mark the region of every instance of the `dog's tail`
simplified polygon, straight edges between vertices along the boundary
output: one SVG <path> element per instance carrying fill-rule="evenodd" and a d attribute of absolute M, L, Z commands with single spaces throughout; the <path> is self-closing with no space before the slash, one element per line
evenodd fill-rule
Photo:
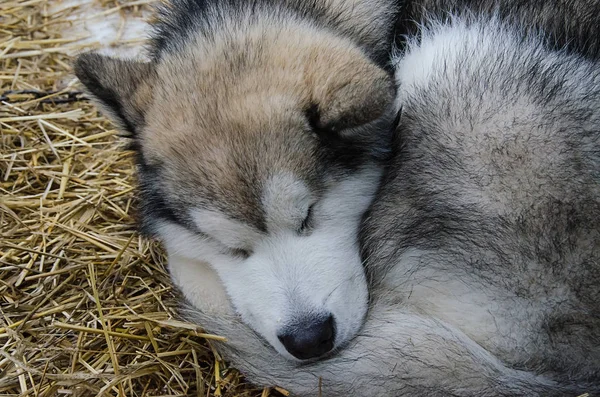
<path fill-rule="evenodd" d="M 281 386 L 296 396 L 370 396 L 374 397 L 411 396 L 575 396 L 583 392 L 600 392 L 600 386 L 589 386 L 578 384 L 565 384 L 528 372 L 511 369 L 460 331 L 437 320 L 399 309 L 390 311 L 390 304 L 375 304 L 372 308 L 364 327 L 356 338 L 348 345 L 331 357 L 306 364 L 293 363 L 284 358 L 235 316 L 207 315 L 190 308 L 184 309 L 185 315 L 197 324 L 202 324 L 208 331 L 216 330 L 229 341 L 218 346 L 223 355 L 252 382 L 263 386 Z"/>

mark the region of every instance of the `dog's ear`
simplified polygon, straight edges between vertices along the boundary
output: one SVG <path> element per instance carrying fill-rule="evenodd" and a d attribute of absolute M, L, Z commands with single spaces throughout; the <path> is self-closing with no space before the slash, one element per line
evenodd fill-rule
<path fill-rule="evenodd" d="M 312 91 L 307 109 L 307 116 L 312 127 L 318 131 L 333 132 L 338 132 L 346 129 L 360 126 L 379 118 L 392 106 L 395 94 L 395 88 L 391 76 L 369 59 L 361 52 L 353 48 L 345 48 L 332 51 L 320 51 L 312 54 L 305 78 Z"/>
<path fill-rule="evenodd" d="M 95 53 L 87 53 L 79 56 L 74 63 L 74 70 L 76 75 L 91 95 L 96 103 L 106 114 L 113 121 L 124 131 L 133 134 L 143 126 L 145 112 L 152 100 L 152 88 L 155 77 L 155 70 L 153 64 L 134 61 L 117 59 Z"/>

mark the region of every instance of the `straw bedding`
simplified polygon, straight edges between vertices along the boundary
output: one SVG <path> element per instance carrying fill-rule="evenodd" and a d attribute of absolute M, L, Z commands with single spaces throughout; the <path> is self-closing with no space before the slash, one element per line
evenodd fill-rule
<path fill-rule="evenodd" d="M 100 45 L 92 38 L 78 35 L 73 28 L 83 21 L 72 16 L 81 4 L 72 0 L 57 11 L 49 5 L 60 0 L 1 0 L 0 5 L 0 395 L 41 396 L 69 395 L 168 396 L 276 396 L 286 392 L 252 387 L 244 383 L 238 372 L 223 363 L 210 343 L 219 336 L 203 334 L 200 328 L 177 318 L 177 293 L 170 284 L 161 247 L 142 238 L 135 231 L 135 185 L 132 156 L 115 130 L 84 97 L 70 71 L 71 55 L 81 49 Z M 85 0 L 101 12 L 95 18 L 125 18 L 147 12 L 149 1 Z M 112 45 L 139 44 L 128 37 Z"/>

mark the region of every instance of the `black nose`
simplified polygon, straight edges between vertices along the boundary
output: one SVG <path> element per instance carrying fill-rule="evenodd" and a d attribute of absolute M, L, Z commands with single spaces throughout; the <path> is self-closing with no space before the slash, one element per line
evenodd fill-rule
<path fill-rule="evenodd" d="M 333 316 L 310 318 L 295 324 L 287 329 L 282 333 L 277 336 L 288 352 L 298 359 L 305 360 L 321 356 L 330 351 L 334 347 L 335 331 L 335 322 Z"/>

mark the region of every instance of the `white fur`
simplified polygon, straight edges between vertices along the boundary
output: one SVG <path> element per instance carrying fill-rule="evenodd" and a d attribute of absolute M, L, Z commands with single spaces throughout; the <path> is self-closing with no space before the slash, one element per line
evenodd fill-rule
<path fill-rule="evenodd" d="M 417 249 L 410 249 L 399 257 L 397 264 L 386 276 L 384 284 L 387 289 L 394 290 L 403 297 L 405 303 L 417 312 L 425 314 L 453 327 L 469 336 L 475 342 L 489 350 L 514 348 L 515 340 L 526 340 L 532 328 L 540 326 L 546 312 L 545 307 L 550 302 L 542 301 L 535 303 L 506 292 L 492 285 L 481 287 L 480 281 L 470 275 L 469 269 L 451 269 L 440 263 L 438 255 Z M 517 316 L 528 320 L 515 322 Z M 469 256 L 465 251 L 464 256 Z"/>
<path fill-rule="evenodd" d="M 291 173 L 285 172 L 279 172 L 270 178 L 263 191 L 262 203 L 267 217 L 267 227 L 270 231 L 275 228 L 280 228 L 293 230 L 298 229 L 304 219 L 307 215 L 309 207 L 313 203 L 315 199 L 305 184 L 294 177 Z"/>
<path fill-rule="evenodd" d="M 409 42 L 409 51 L 405 54 L 398 56 L 402 57 L 395 62 L 396 68 L 395 78 L 401 88 L 398 93 L 400 99 L 417 88 L 426 86 L 431 83 L 431 78 L 442 70 L 446 72 L 453 70 L 457 60 L 461 58 L 463 51 L 471 51 L 474 57 L 480 56 L 487 53 L 494 44 L 493 40 L 483 40 L 477 28 L 469 27 L 458 19 L 453 26 L 431 23 L 434 28 L 423 28 L 420 41 L 413 37 Z"/>
<path fill-rule="evenodd" d="M 208 312 L 228 306 L 214 284 L 220 279 L 235 310 L 243 320 L 264 338 L 283 356 L 294 359 L 277 338 L 278 332 L 301 316 L 328 312 L 334 316 L 336 324 L 335 348 L 343 345 L 355 335 L 361 327 L 367 308 L 368 291 L 358 248 L 357 235 L 361 216 L 367 208 L 376 189 L 380 174 L 378 169 L 368 168 L 340 181 L 331 181 L 323 196 L 315 204 L 312 231 L 301 235 L 297 230 L 316 195 L 309 192 L 305 185 L 288 174 L 280 174 L 266 184 L 263 199 L 269 225 L 267 235 L 261 235 L 248 225 L 227 218 L 214 211 L 194 210 L 194 219 L 200 229 L 212 237 L 201 237 L 179 226 L 164 224 L 159 227 L 161 237 L 165 244 L 169 257 L 169 266 L 175 282 L 193 306 Z M 249 258 L 243 259 L 227 253 L 226 247 L 241 247 L 253 251 Z M 207 262 L 217 275 L 205 272 Z"/>
<path fill-rule="evenodd" d="M 225 245 L 226 247 L 234 249 L 250 249 L 261 237 L 260 233 L 253 228 L 241 222 L 238 222 L 227 217 L 218 211 L 203 209 L 195 209 L 191 211 L 191 215 L 197 227 L 203 232 Z"/>
<path fill-rule="evenodd" d="M 182 287 L 182 292 L 190 302 L 198 302 L 204 306 L 208 314 L 213 313 L 227 313 L 232 314 L 233 312 L 226 293 L 223 288 L 220 278 L 207 262 L 195 259 L 190 259 L 176 253 L 169 256 L 169 265 L 171 277 L 176 284 Z M 182 234 L 186 234 L 187 230 L 178 230 L 178 227 L 172 227 L 171 232 L 175 235 Z M 167 225 L 165 232 L 169 230 Z"/>

